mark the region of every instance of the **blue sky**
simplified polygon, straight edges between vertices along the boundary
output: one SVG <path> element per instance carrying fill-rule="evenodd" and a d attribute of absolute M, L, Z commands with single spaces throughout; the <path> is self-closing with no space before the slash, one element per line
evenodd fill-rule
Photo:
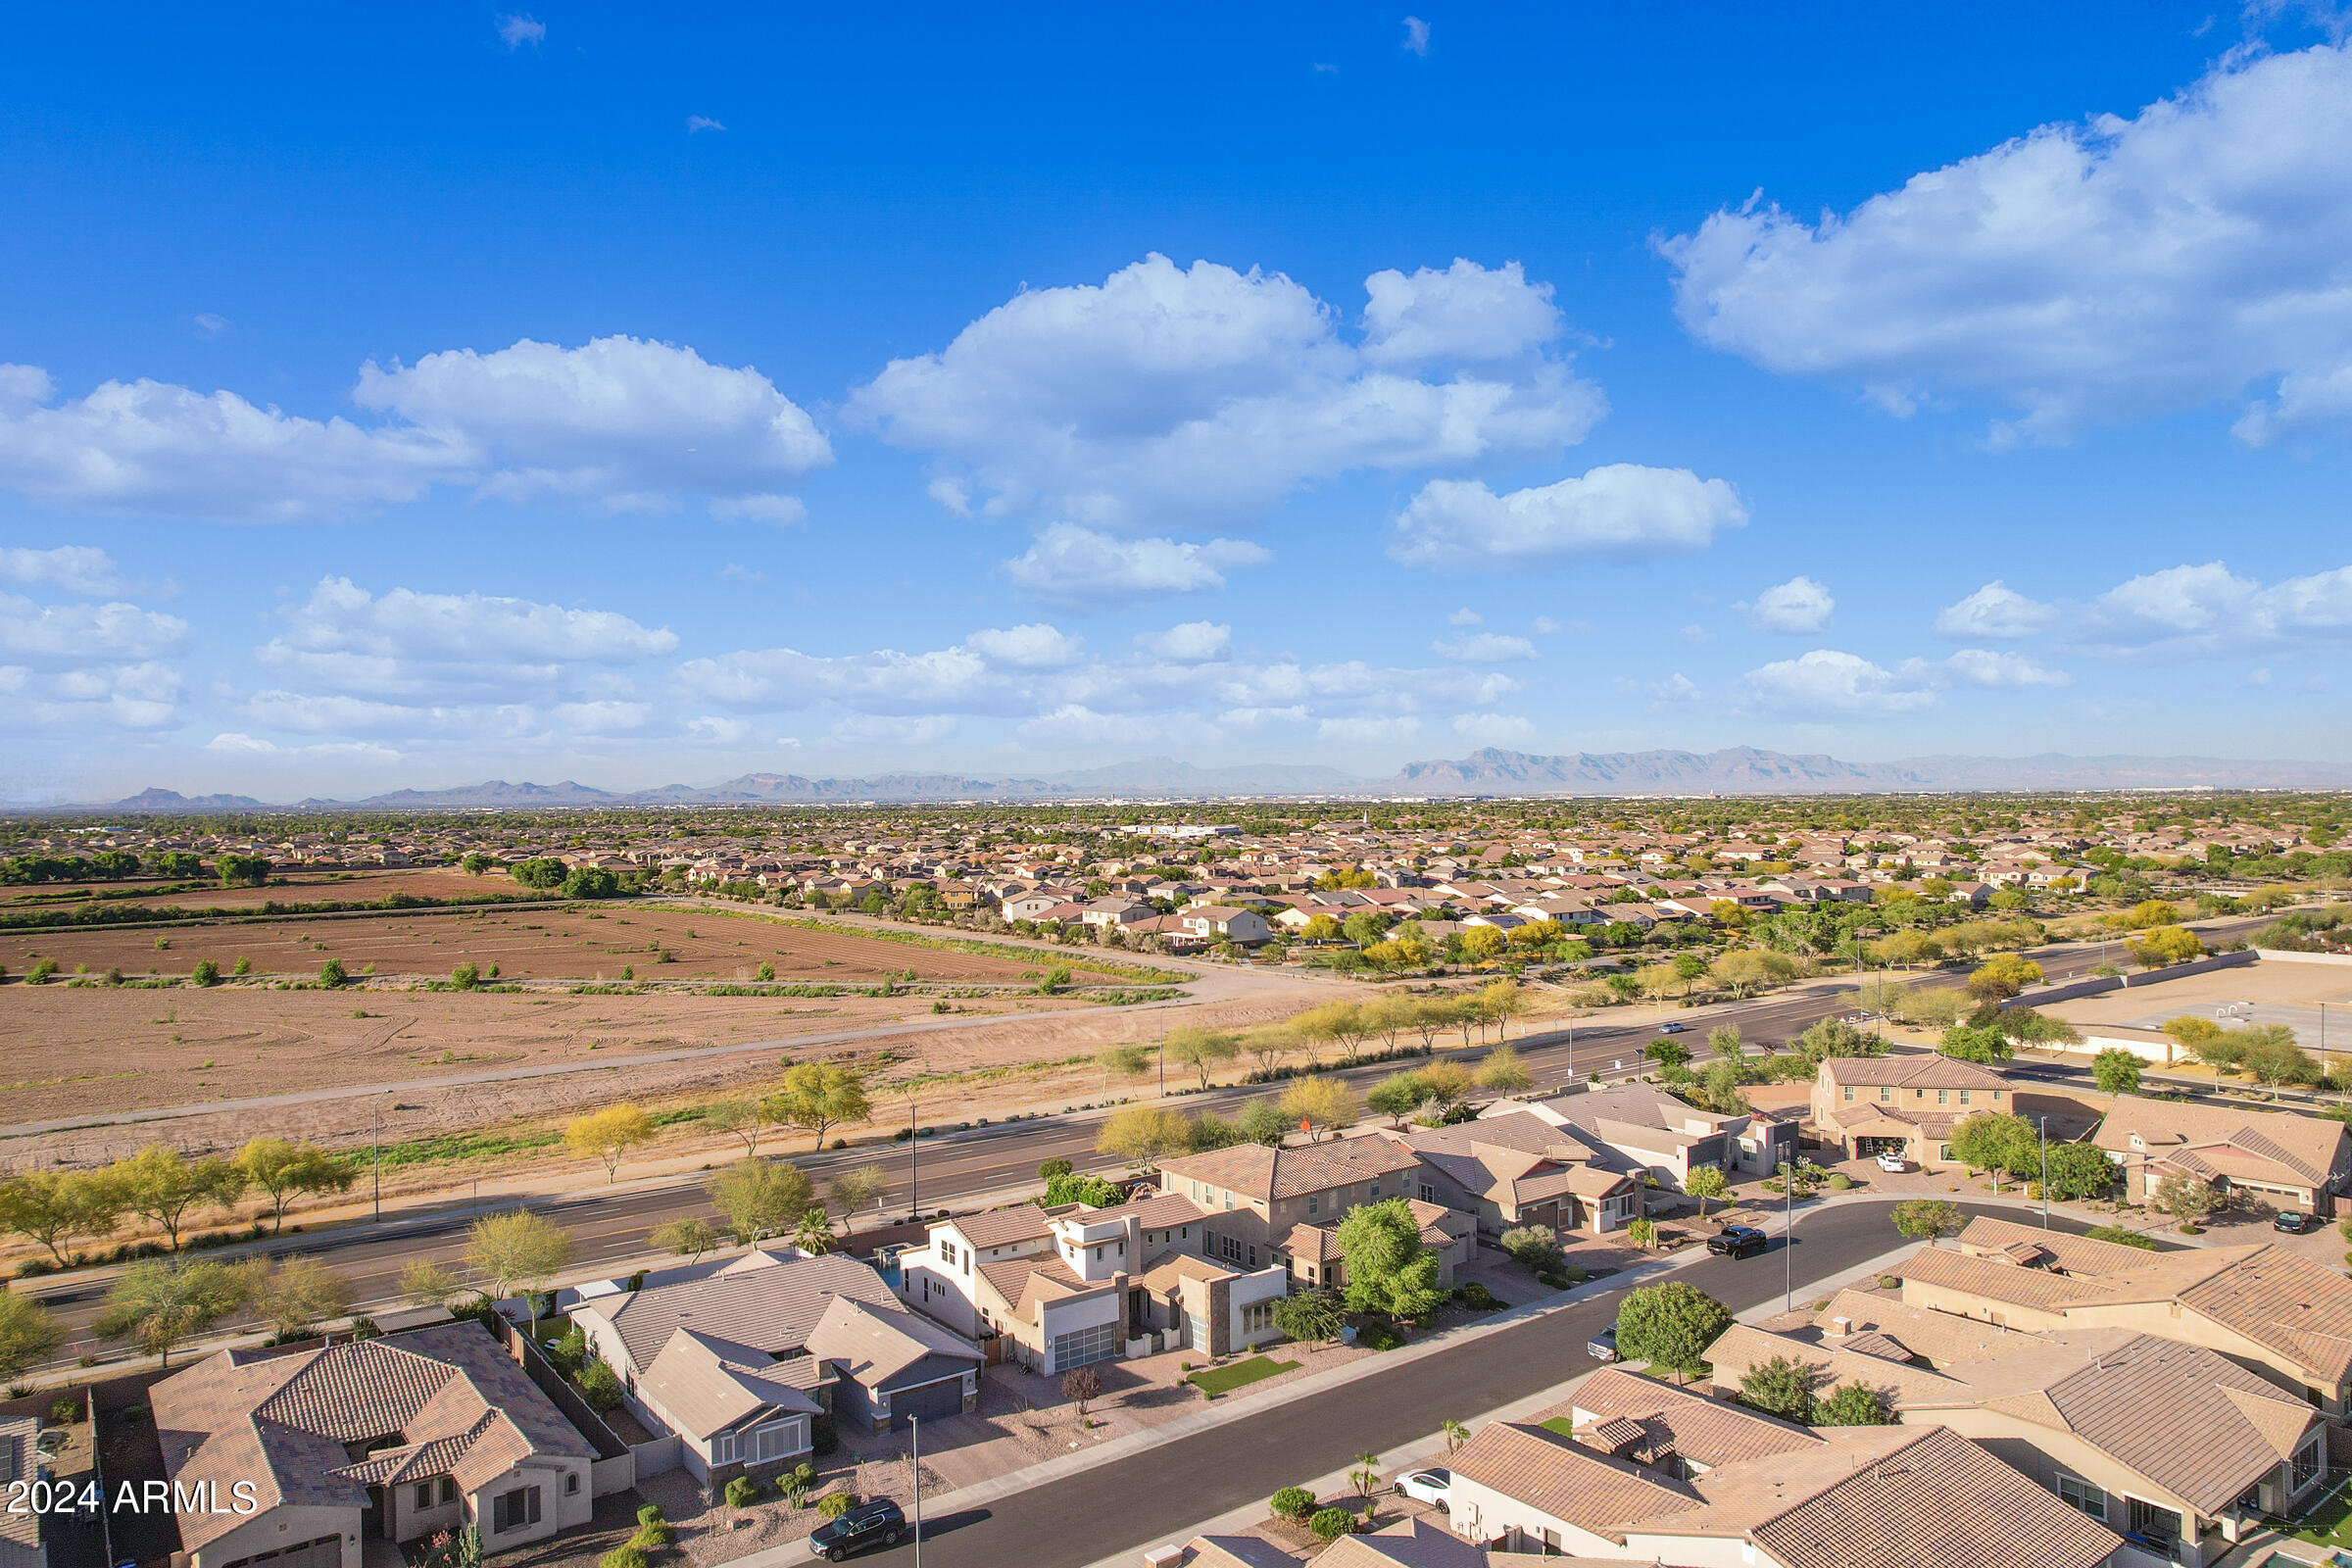
<path fill-rule="evenodd" d="M 2062 6 L 901 9 L 406 8 L 352 18 L 302 8 L 12 17 L 0 70 L 0 797 L 92 799 L 155 784 L 287 797 L 511 776 L 629 786 L 766 771 L 1044 771 L 1165 752 L 1201 762 L 1318 760 L 1369 772 L 1489 744 L 1542 752 L 1747 744 L 1876 760 L 1927 753 L 2139 752 L 2352 760 L 2341 691 L 2352 616 L 2352 54 L 2327 12 L 2129 4 Z"/>

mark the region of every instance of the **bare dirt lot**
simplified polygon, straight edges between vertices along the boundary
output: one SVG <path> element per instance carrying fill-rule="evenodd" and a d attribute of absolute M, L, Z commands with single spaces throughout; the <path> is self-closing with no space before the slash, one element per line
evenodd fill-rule
<path fill-rule="evenodd" d="M 531 897 L 531 891 L 500 876 L 473 877 L 457 870 L 399 868 L 350 871 L 276 870 L 264 887 L 204 887 L 181 893 L 144 892 L 139 880 L 79 885 L 38 884 L 0 888 L 0 908 L 74 907 L 94 893 L 108 894 L 105 904 L 144 905 L 157 907 L 258 908 L 268 903 L 368 902 L 399 895 L 435 899 L 473 899 L 502 896 Z M 180 887 L 181 882 L 148 883 L 154 888 Z M 81 895 L 77 900 L 59 897 L 68 893 Z"/>
<path fill-rule="evenodd" d="M 240 957 L 258 974 L 314 976 L 328 957 L 340 959 L 349 975 L 444 977 L 463 962 L 512 980 L 618 981 L 625 967 L 638 979 L 755 980 L 760 963 L 772 964 L 777 981 L 871 985 L 893 975 L 933 983 L 1013 985 L 1034 982 L 1055 963 L 1068 962 L 1082 979 L 1108 984 L 1114 977 L 1082 968 L 1085 960 L 1003 950 L 1010 956 L 986 956 L 712 910 L 631 903 L 509 910 L 490 908 L 250 921 L 0 932 L 0 963 L 20 972 L 48 957 L 65 972 L 122 970 L 126 976 L 185 976 L 199 958 L 210 958 L 228 974 Z"/>
<path fill-rule="evenodd" d="M 2324 1045 L 2340 1054 L 2352 1040 L 2352 965 L 2264 959 L 2256 963 L 2125 988 L 2052 1004 L 2043 1010 L 2092 1032 L 2101 1025 L 2153 1031 L 2175 1016 L 2189 1015 L 2209 1018 L 2226 1028 L 2248 1024 L 2282 1024 L 2294 1029 L 2305 1050 L 2320 1051 Z"/>

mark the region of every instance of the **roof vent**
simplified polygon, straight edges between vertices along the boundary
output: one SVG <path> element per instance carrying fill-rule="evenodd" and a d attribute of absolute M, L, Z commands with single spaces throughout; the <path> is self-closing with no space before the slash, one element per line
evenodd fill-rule
<path fill-rule="evenodd" d="M 1851 1317 L 1840 1315 L 1833 1317 L 1830 1321 L 1828 1333 L 1831 1338 L 1839 1339 L 1847 1338 L 1851 1334 L 1853 1325 Z"/>

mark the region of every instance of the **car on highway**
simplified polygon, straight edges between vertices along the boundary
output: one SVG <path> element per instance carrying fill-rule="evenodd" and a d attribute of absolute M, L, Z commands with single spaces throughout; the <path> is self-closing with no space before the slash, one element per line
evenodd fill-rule
<path fill-rule="evenodd" d="M 2314 1228 L 2315 1220 L 2312 1214 L 2291 1210 L 2283 1210 L 2275 1215 L 2273 1223 L 2275 1231 L 2294 1235 L 2304 1234 Z"/>
<path fill-rule="evenodd" d="M 834 1562 L 842 1562 L 850 1556 L 871 1548 L 895 1546 L 906 1534 L 906 1522 L 899 1504 L 888 1498 L 877 1498 L 853 1507 L 819 1528 L 808 1538 L 811 1553 Z"/>
<path fill-rule="evenodd" d="M 1721 1232 L 1707 1241 L 1707 1250 L 1712 1254 L 1740 1258 L 1760 1254 L 1767 1250 L 1769 1243 L 1766 1233 L 1751 1227 L 1740 1225 L 1726 1225 Z"/>
<path fill-rule="evenodd" d="M 1592 1338 L 1587 1345 L 1588 1353 L 1593 1358 L 1605 1362 L 1614 1362 L 1620 1358 L 1617 1330 L 1613 1322 Z"/>
<path fill-rule="evenodd" d="M 1670 1034 L 1684 1032 L 1689 1028 L 1687 1024 L 1676 1021 L 1662 1022 L 1658 1027 L 1661 1033 Z"/>
<path fill-rule="evenodd" d="M 1877 1166 L 1884 1172 L 1899 1174 L 1906 1170 L 1906 1162 L 1899 1152 L 1889 1151 L 1880 1152 L 1876 1157 Z"/>
<path fill-rule="evenodd" d="M 1396 1489 L 1399 1494 L 1435 1507 L 1442 1511 L 1449 1511 L 1450 1472 L 1443 1467 L 1413 1471 L 1399 1478 L 1396 1484 Z"/>

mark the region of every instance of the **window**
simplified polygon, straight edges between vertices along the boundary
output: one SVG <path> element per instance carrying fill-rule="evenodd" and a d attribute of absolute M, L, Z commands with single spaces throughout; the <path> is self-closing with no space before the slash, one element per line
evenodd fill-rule
<path fill-rule="evenodd" d="M 1376 1201 L 1379 1198 L 1382 1190 L 1379 1181 L 1375 1180 L 1369 1184 L 1368 1193 L 1370 1199 Z"/>
<path fill-rule="evenodd" d="M 1991 1097 L 1994 1103 L 1998 1104 L 2001 1101 L 2004 1091 L 1999 1089 L 1995 1089 L 1991 1091 Z"/>
<path fill-rule="evenodd" d="M 2294 1493 L 2300 1493 L 2318 1479 L 2324 1471 L 2323 1438 L 2316 1432 L 2308 1443 L 2296 1452 L 2292 1460 L 2291 1489 Z"/>
<path fill-rule="evenodd" d="M 1971 1104 L 1972 1091 L 1963 1088 L 1959 1093 L 1959 1102 L 1963 1105 Z"/>
<path fill-rule="evenodd" d="M 504 1532 L 540 1522 L 542 1518 L 542 1489 L 536 1486 L 513 1489 L 494 1499 L 494 1532 Z"/>
<path fill-rule="evenodd" d="M 1306 1210 L 1310 1215 L 1319 1212 L 1319 1198 L 1311 1195 L 1306 1200 Z"/>
<path fill-rule="evenodd" d="M 1937 1089 L 1937 1105 L 1945 1105 L 1949 1103 L 1950 1091 L 1946 1089 Z"/>
<path fill-rule="evenodd" d="M 957 1258 L 957 1250 L 954 1244 L 943 1238 L 938 1245 L 939 1254 L 943 1263 L 952 1267 L 956 1265 Z"/>
<path fill-rule="evenodd" d="M 2130 1534 L 2150 1536 L 2161 1541 L 2169 1542 L 2179 1539 L 2180 1532 L 2180 1515 L 2171 1508 L 2127 1494 L 2127 1528 Z"/>
<path fill-rule="evenodd" d="M 439 1501 L 444 1504 L 454 1502 L 458 1496 L 458 1489 L 453 1476 L 443 1476 L 439 1483 Z"/>
<path fill-rule="evenodd" d="M 1243 1309 L 1243 1325 L 1246 1334 L 1253 1335 L 1271 1330 L 1275 1325 L 1274 1302 L 1270 1300 L 1246 1304 Z"/>
<path fill-rule="evenodd" d="M 1854 1098 L 1854 1090 L 1852 1086 L 1848 1085 L 1843 1087 L 1842 1094 L 1842 1099 L 1846 1102 L 1851 1102 Z"/>
<path fill-rule="evenodd" d="M 564 1485 L 564 1492 L 566 1495 L 576 1495 L 580 1489 L 580 1477 L 575 1471 L 565 1474 Z"/>
<path fill-rule="evenodd" d="M 2057 1492 L 2063 1501 L 2090 1516 L 2104 1521 L 2108 1515 L 2108 1498 L 2103 1490 L 2080 1479 L 2061 1473 L 2057 1479 Z"/>
<path fill-rule="evenodd" d="M 1418 1183 L 1418 1197 L 1421 1201 L 1434 1203 L 1438 1201 L 1435 1187 L 1426 1182 Z"/>
<path fill-rule="evenodd" d="M 1879 1090 L 1879 1101 L 1883 1103 L 1891 1102 L 1893 1098 L 1892 1089 L 1883 1086 Z"/>
<path fill-rule="evenodd" d="M 415 1485 L 415 1506 L 418 1509 L 425 1509 L 433 1506 L 435 1492 L 433 1484 L 428 1481 Z"/>

